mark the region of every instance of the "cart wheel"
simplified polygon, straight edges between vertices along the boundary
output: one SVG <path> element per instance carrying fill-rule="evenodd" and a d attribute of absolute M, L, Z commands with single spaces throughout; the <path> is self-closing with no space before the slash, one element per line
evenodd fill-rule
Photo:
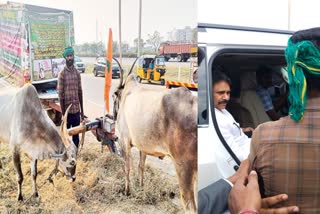
<path fill-rule="evenodd" d="M 142 80 L 139 76 L 138 77 L 137 75 L 137 80 L 140 84 Z"/>
<path fill-rule="evenodd" d="M 165 79 L 161 79 L 161 85 L 164 86 L 165 84 Z"/>

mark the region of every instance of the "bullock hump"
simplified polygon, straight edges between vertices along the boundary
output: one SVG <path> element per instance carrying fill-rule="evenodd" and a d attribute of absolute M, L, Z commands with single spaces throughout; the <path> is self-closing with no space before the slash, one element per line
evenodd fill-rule
<path fill-rule="evenodd" d="M 177 125 L 184 130 L 192 130 L 197 129 L 197 111 L 196 113 L 197 105 L 197 98 L 192 95 L 190 91 L 187 88 L 182 87 L 174 89 L 170 89 L 170 93 L 164 95 L 162 101 L 162 107 L 165 117 L 165 121 L 166 125 L 170 125 L 167 123 L 173 122 L 178 123 Z"/>

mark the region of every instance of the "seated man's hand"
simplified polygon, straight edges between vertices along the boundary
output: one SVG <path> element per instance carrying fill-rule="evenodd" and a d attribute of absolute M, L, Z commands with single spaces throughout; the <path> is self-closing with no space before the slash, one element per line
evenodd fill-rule
<path fill-rule="evenodd" d="M 249 160 L 247 159 L 243 161 L 242 161 L 239 168 L 233 175 L 228 178 L 228 179 L 233 185 L 235 184 L 237 180 L 241 179 L 245 179 L 248 175 L 249 171 L 249 165 L 250 167 Z"/>
<path fill-rule="evenodd" d="M 269 208 L 272 206 L 288 199 L 288 195 L 284 194 L 280 194 L 278 195 L 262 199 L 261 208 L 259 211 L 260 214 L 280 214 L 295 213 L 299 212 L 299 208 L 297 206 L 293 206 L 278 208 Z"/>
<path fill-rule="evenodd" d="M 241 128 L 243 132 L 248 132 L 252 131 L 253 133 L 254 129 L 255 128 L 249 127 L 245 127 L 247 128 Z"/>
<path fill-rule="evenodd" d="M 287 199 L 289 197 L 285 194 L 281 194 L 261 200 L 261 198 L 259 190 L 258 179 L 257 175 L 255 171 L 251 171 L 250 175 L 246 178 L 241 178 L 237 180 L 229 195 L 228 204 L 231 214 L 237 214 L 242 211 L 248 210 L 259 211 L 260 214 L 279 214 L 296 213 L 299 211 L 298 207 L 294 206 L 278 208 L 269 208 L 278 203 Z M 244 214 L 247 212 L 241 212 Z"/>
<path fill-rule="evenodd" d="M 261 206 L 261 197 L 260 195 L 258 182 L 257 175 L 255 171 L 251 171 L 251 172 L 247 178 L 246 177 L 242 177 L 236 181 L 236 182 L 229 195 L 228 202 L 229 209 L 231 214 L 237 214 L 242 211 L 247 210 L 257 211 L 260 210 Z"/>

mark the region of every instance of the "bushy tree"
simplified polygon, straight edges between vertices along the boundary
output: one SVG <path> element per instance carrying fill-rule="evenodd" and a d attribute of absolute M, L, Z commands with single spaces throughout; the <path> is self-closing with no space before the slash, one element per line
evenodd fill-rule
<path fill-rule="evenodd" d="M 154 49 L 154 50 L 156 53 L 162 41 L 163 37 L 161 37 L 160 33 L 157 31 L 156 31 L 152 34 L 148 34 L 148 36 L 147 43 L 151 45 Z"/>

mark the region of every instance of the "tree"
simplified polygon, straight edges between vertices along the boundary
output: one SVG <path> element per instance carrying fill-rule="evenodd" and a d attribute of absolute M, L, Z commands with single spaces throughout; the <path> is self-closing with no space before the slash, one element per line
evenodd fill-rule
<path fill-rule="evenodd" d="M 113 54 L 117 54 L 119 51 L 119 46 L 118 48 L 119 45 L 117 41 L 113 41 L 112 44 Z"/>
<path fill-rule="evenodd" d="M 89 51 L 89 47 L 90 47 L 89 43 L 84 43 L 82 46 L 83 53 L 84 55 L 88 55 Z"/>
<path fill-rule="evenodd" d="M 140 47 L 142 50 L 145 44 L 144 40 L 142 39 L 140 39 Z M 137 50 L 138 46 L 138 38 L 134 39 L 134 46 Z"/>
<path fill-rule="evenodd" d="M 123 42 L 122 44 L 122 48 L 121 49 L 123 53 L 127 53 L 129 50 L 129 44 L 127 42 Z"/>
<path fill-rule="evenodd" d="M 163 38 L 161 37 L 159 32 L 157 31 L 155 31 L 152 35 L 148 34 L 148 36 L 147 43 L 150 44 L 154 49 L 156 53 L 161 43 Z"/>

